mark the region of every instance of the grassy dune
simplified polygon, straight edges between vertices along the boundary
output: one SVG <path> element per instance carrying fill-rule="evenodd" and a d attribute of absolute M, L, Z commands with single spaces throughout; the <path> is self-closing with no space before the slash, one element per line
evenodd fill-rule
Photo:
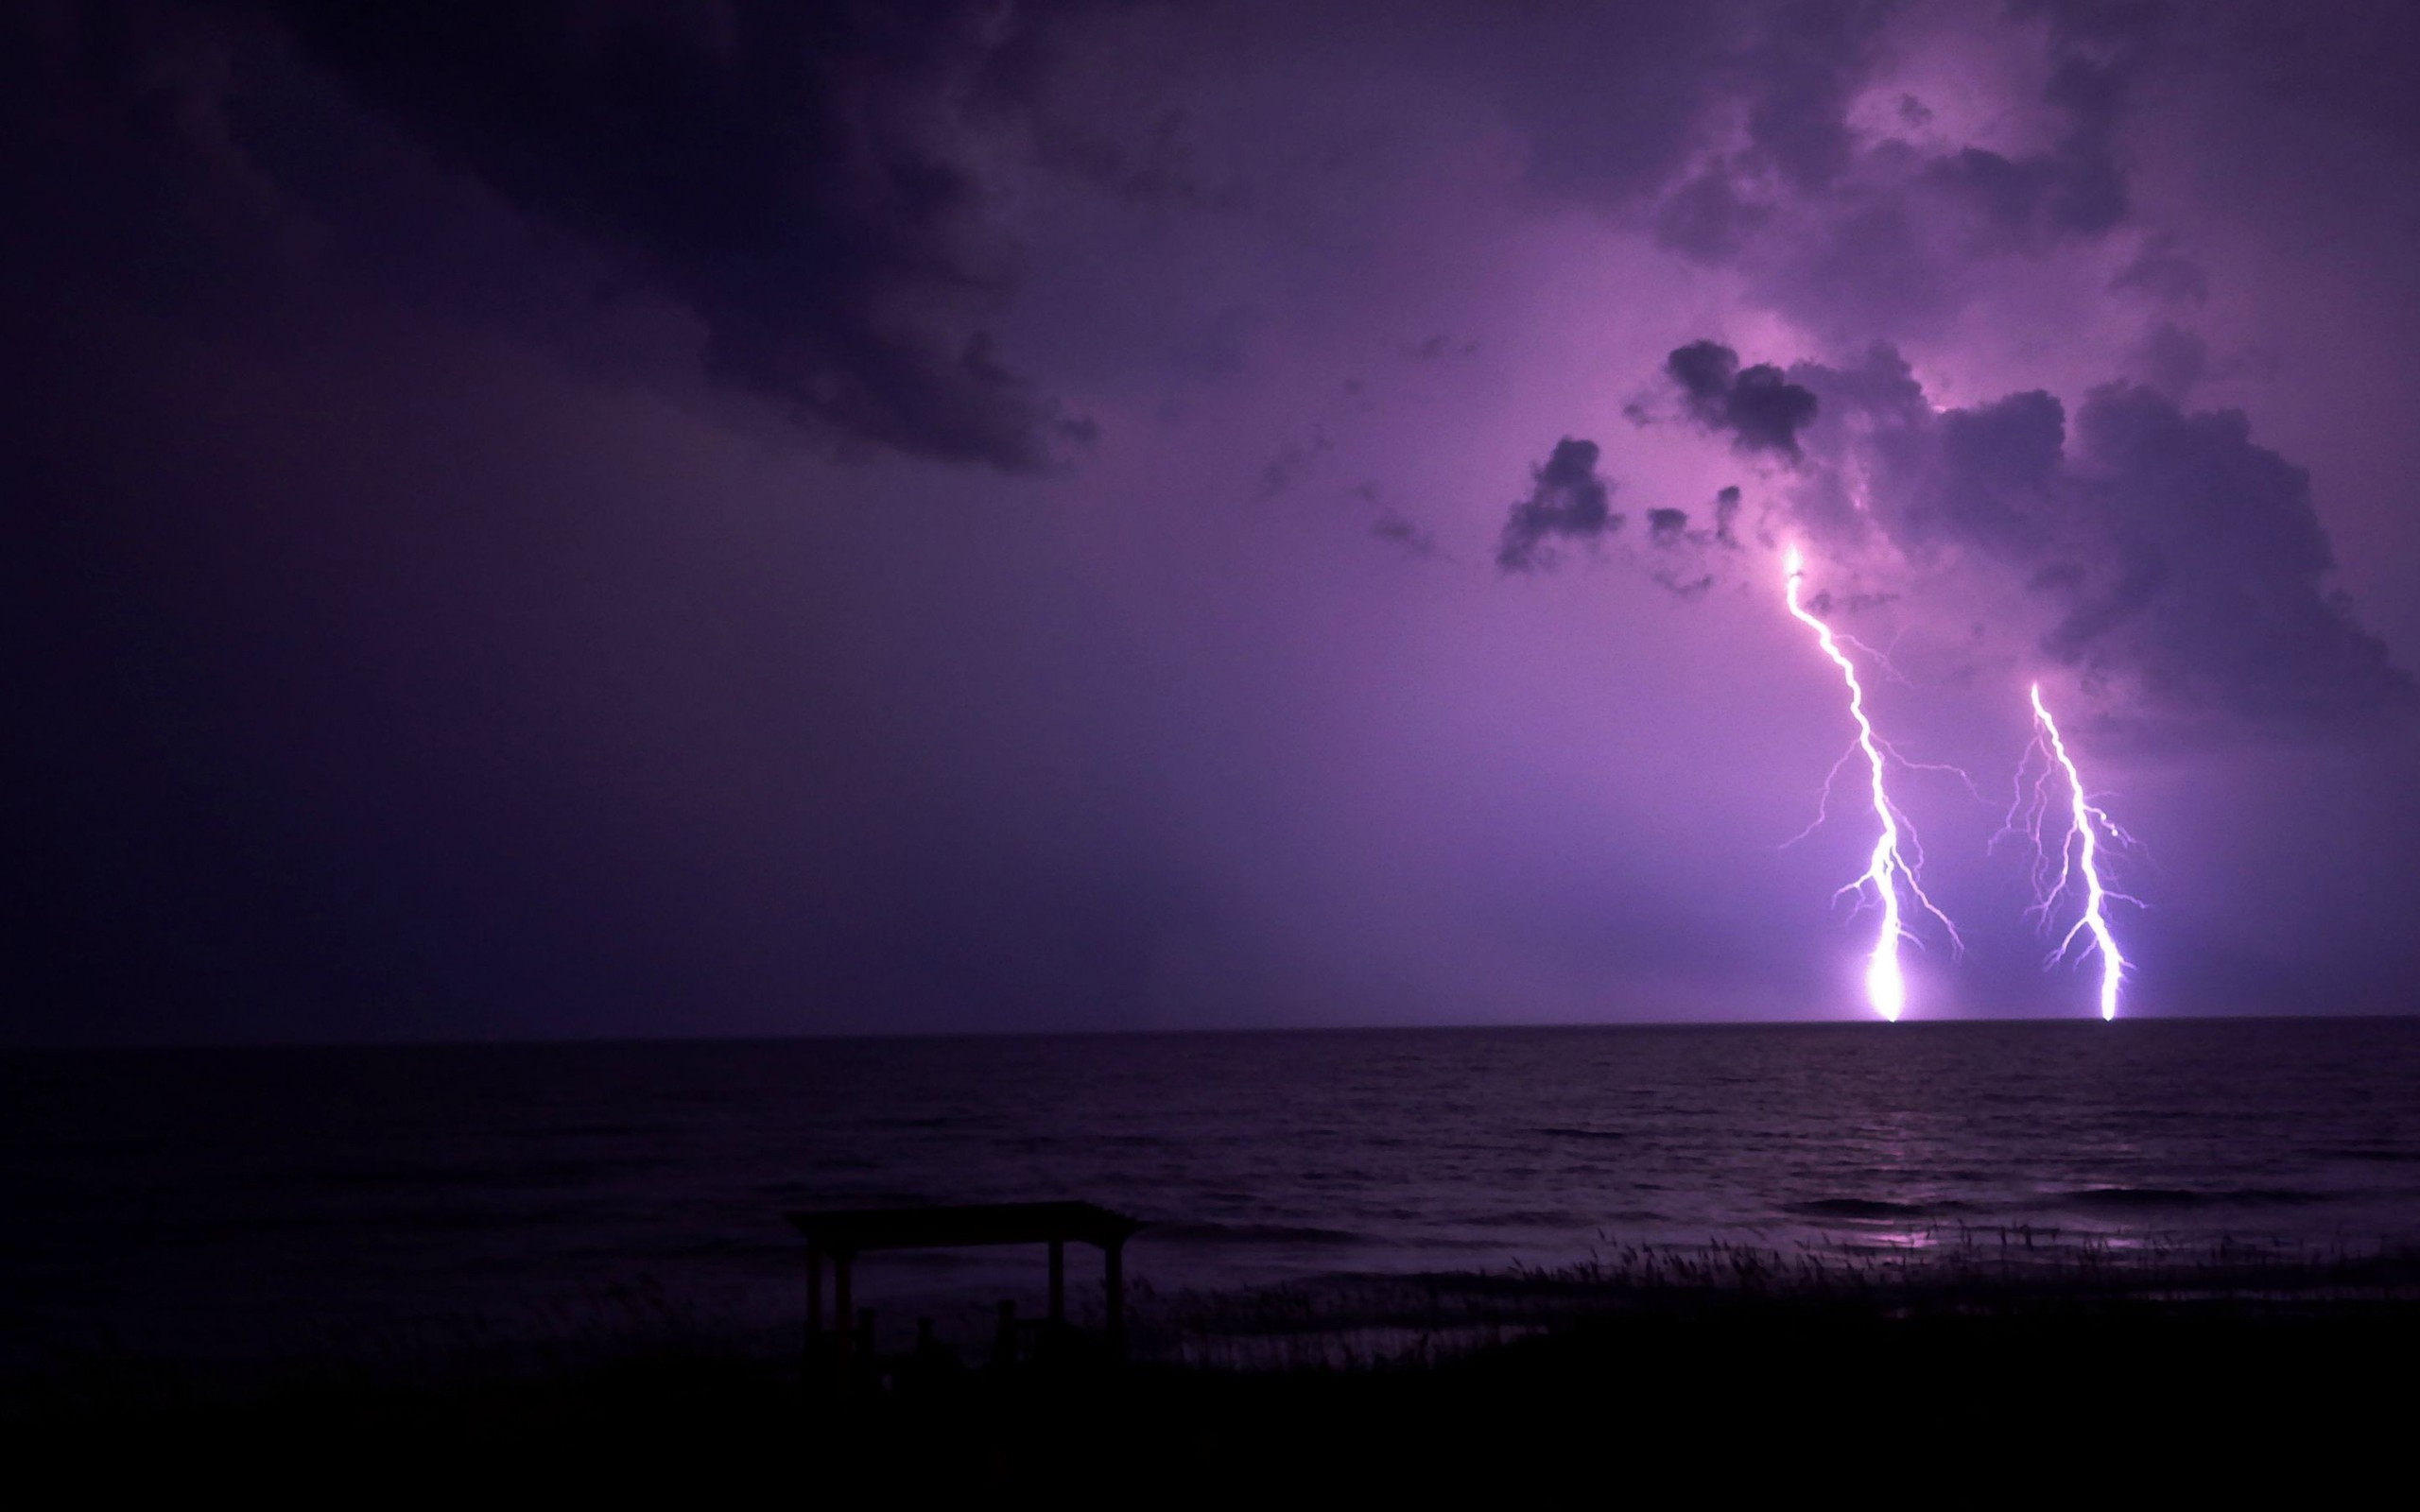
<path fill-rule="evenodd" d="M 2420 1258 L 2408 1253 L 2015 1249 L 1972 1243 L 1894 1255 L 1786 1255 L 1745 1249 L 1630 1250 L 1568 1269 L 1359 1280 L 1242 1295 L 1147 1299 L 1124 1366 L 1078 1348 L 1013 1366 L 929 1368 L 897 1356 L 848 1385 L 803 1386 L 796 1361 L 692 1339 L 600 1349 L 549 1370 L 386 1377 L 322 1372 L 234 1399 L 165 1390 L 22 1392 L 6 1414 L 7 1464 L 67 1477 L 78 1501 L 233 1486 L 257 1503 L 883 1504 L 1031 1493 L 1159 1505 L 1336 1497 L 1726 1500 L 1742 1493 L 1970 1500 L 2212 1491 L 2308 1500 L 2339 1478 L 2399 1454 L 2413 1417 L 2420 1340 Z"/>

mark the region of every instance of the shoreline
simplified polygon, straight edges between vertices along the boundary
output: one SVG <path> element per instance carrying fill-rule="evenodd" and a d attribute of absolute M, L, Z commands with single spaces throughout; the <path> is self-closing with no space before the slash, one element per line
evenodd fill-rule
<path fill-rule="evenodd" d="M 2241 1246 L 2119 1254 L 2073 1245 L 2053 1253 L 1975 1244 L 1882 1256 L 1795 1255 L 1739 1246 L 1632 1247 L 1582 1265 L 1389 1277 L 1149 1298 L 1135 1307 L 1132 1361 L 1117 1366 L 1080 1345 L 1024 1364 L 942 1363 L 890 1349 L 851 1386 L 802 1384 L 796 1338 L 741 1340 L 679 1331 L 587 1339 L 574 1349 L 455 1355 L 398 1372 L 395 1361 L 327 1359 L 238 1393 L 215 1392 L 206 1377 L 103 1375 L 17 1387 L 0 1412 L 0 1437 L 25 1461 L 98 1466 L 130 1482 L 348 1476 L 362 1463 L 407 1464 L 415 1474 L 627 1489 L 637 1483 L 739 1486 L 839 1458 L 826 1483 L 873 1492 L 898 1465 L 916 1465 L 940 1488 L 1069 1488 L 1095 1475 L 1185 1472 L 1209 1484 L 1360 1477 L 1369 1484 L 1493 1483 L 1514 1468 L 1573 1467 L 1613 1422 L 1670 1448 L 1701 1441 L 1713 1425 L 1810 1447 L 1875 1411 L 1938 1450 L 2057 1418 L 2095 1391 L 2123 1396 L 2129 1431 L 2202 1432 L 2221 1421 L 2338 1434 L 2408 1405 L 2400 1389 L 2359 1395 L 2381 1368 L 2395 1382 L 2420 1335 L 2420 1246 L 2383 1245 L 2288 1257 Z M 1090 1449 L 1067 1458 L 1068 1424 Z"/>
<path fill-rule="evenodd" d="M 2181 1309 L 2312 1314 L 2374 1304 L 2420 1309 L 2420 1237 L 2369 1238 L 2330 1243 L 2076 1229 L 1957 1227 L 1780 1246 L 1731 1242 L 1610 1244 L 1580 1260 L 1423 1270 L 1345 1270 L 1228 1286 L 1155 1288 L 1146 1273 L 1130 1280 L 1127 1328 L 1132 1364 L 1230 1369 L 1360 1367 L 1430 1364 L 1475 1348 L 1609 1319 L 1819 1309 L 1908 1318 L 1937 1314 L 2031 1315 L 2114 1309 L 2143 1314 Z M 351 1328 L 298 1321 L 293 1333 L 236 1354 L 130 1345 L 123 1336 L 48 1351 L 48 1369 L 31 1358 L 0 1374 L 0 1418 L 73 1379 L 149 1378 L 197 1399 L 233 1399 L 315 1381 L 379 1382 L 564 1376 L 636 1356 L 697 1356 L 794 1366 L 803 1317 L 773 1322 L 700 1305 L 652 1274 L 571 1303 L 510 1314 L 458 1314 Z M 975 1354 L 990 1341 L 994 1303 L 968 1292 L 940 1307 L 946 1343 Z M 909 1296 L 880 1310 L 877 1354 L 898 1354 L 920 1313 L 938 1311 Z M 1077 1292 L 1069 1315 L 1080 1331 L 1098 1329 L 1098 1297 Z"/>

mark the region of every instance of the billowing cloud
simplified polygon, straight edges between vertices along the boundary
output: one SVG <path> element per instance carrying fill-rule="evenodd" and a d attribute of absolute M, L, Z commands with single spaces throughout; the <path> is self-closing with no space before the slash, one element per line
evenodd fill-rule
<path fill-rule="evenodd" d="M 2420 180 L 2420 105 L 2402 64 L 2419 25 L 2369 4 L 1632 0 L 1620 5 L 1234 6 L 830 0 L 339 9 L 328 0 L 48 0 L 0 11 L 0 252 L 14 382 L 0 467 L 20 529 L 0 569 L 12 666 L 10 789 L 34 796 L 12 906 L 25 944 L 5 1034 L 160 1039 L 1019 1028 L 1375 1019 L 1832 1012 L 1853 944 L 1822 904 L 1870 840 L 1849 823 L 1778 853 L 1847 733 L 1828 673 L 1782 610 L 1775 556 L 1794 541 L 1841 627 L 1900 668 L 1870 688 L 1894 740 L 1989 778 L 2022 738 L 2033 675 L 2158 858 L 2137 980 L 2175 1006 L 2272 946 L 2287 1005 L 2409 1003 L 2416 719 L 2360 746 L 2340 737 L 2407 706 L 2420 616 L 2395 583 L 2420 548 L 2413 438 L 2392 418 L 2420 323 L 2406 255 Z M 1915 787 L 1945 890 L 1996 898 L 1987 811 Z M 1967 1005 L 2075 1003 L 1983 991 L 1996 937 L 2032 985 L 2035 943 L 1977 909 Z"/>
<path fill-rule="evenodd" d="M 2303 733 L 2353 728 L 2414 706 L 2414 686 L 2330 582 L 2335 555 L 2313 506 L 2308 472 L 2256 441 L 2240 411 L 2192 412 L 2158 389 L 2118 381 L 2092 389 L 2073 419 L 2050 393 L 2025 391 L 1964 407 L 1935 407 L 1894 350 L 1879 345 L 1856 366 L 1797 365 L 1789 375 L 1823 396 L 1826 419 L 1810 433 L 1806 474 L 1782 495 L 1791 524 L 1834 556 L 1903 579 L 1917 610 L 1954 620 L 1979 602 L 2020 602 L 2034 654 L 2076 670 L 2108 697 L 2113 718 L 2147 739 L 2204 738 L 2234 730 Z"/>
<path fill-rule="evenodd" d="M 704 323 L 706 366 L 717 377 L 771 398 L 823 430 L 943 459 L 1028 470 L 1048 456 L 1051 407 L 1007 366 L 977 321 L 987 286 L 998 284 L 975 146 L 982 128 L 970 102 L 1005 103 L 1005 80 L 1034 39 L 984 7 L 943 0 L 910 5 L 735 3 L 702 11 L 593 9 L 544 0 L 449 9 L 382 9 L 287 0 L 275 7 L 304 48 L 436 154 L 539 218 L 594 245 L 620 277 L 676 301 Z"/>
<path fill-rule="evenodd" d="M 1811 390 L 1789 381 L 1779 368 L 1764 363 L 1742 369 L 1736 351 L 1711 340 L 1701 340 L 1671 352 L 1665 369 L 1681 389 L 1690 416 L 1708 428 L 1727 434 L 1742 454 L 1772 452 L 1794 458 L 1799 455 L 1797 433 L 1815 420 L 1819 400 Z"/>
<path fill-rule="evenodd" d="M 1735 528 L 1742 493 L 1737 486 L 1726 486 L 1715 495 L 1711 525 L 1693 525 L 1687 510 L 1671 506 L 1647 510 L 1646 558 L 1641 563 L 1651 582 L 1683 598 L 1694 598 L 1710 591 L 1717 580 L 1718 551 L 1728 554 L 1739 549 Z"/>
<path fill-rule="evenodd" d="M 608 9 L 528 0 L 465 8 L 365 8 L 306 0 L 269 0 L 258 10 L 70 7 L 12 43 L 23 61 L 9 110 L 43 146 L 11 173 L 17 198 L 55 228 L 40 243 L 60 250 L 71 225 L 108 244 L 84 247 L 81 261 L 164 292 L 227 303 L 245 283 L 287 283 L 309 263 L 378 265 L 418 295 L 441 267 L 478 292 L 447 303 L 512 313 L 544 301 L 575 350 L 625 308 L 653 305 L 686 324 L 708 378 L 777 405 L 820 441 L 839 450 L 879 449 L 1028 472 L 1083 443 L 1086 428 L 1018 372 L 988 330 L 1010 291 L 1010 251 L 992 214 L 994 171 L 1046 48 L 1038 26 L 960 1 Z"/>
<path fill-rule="evenodd" d="M 1619 529 L 1625 518 L 1609 507 L 1614 485 L 1597 472 L 1600 448 L 1594 441 L 1565 438 L 1557 443 L 1547 461 L 1533 469 L 1531 493 L 1512 505 L 1500 538 L 1496 559 L 1499 568 L 1512 572 L 1554 564 L 1553 541 L 1597 541 Z"/>
<path fill-rule="evenodd" d="M 1874 119 L 1873 95 L 1890 94 L 1898 49 L 1886 42 L 1891 8 L 1818 4 L 1776 9 L 1735 71 L 1737 125 L 1708 120 L 1699 161 L 1666 186 L 1653 215 L 1661 245 L 1700 263 L 1740 267 L 1759 301 L 1837 339 L 1931 329 L 1962 304 L 1981 266 L 2100 238 L 2125 224 L 2132 207 L 2118 136 L 2162 31 L 2160 8 L 2042 4 L 2016 8 L 2039 50 L 2044 80 L 2031 107 L 2027 146 L 1974 140 L 1948 129 L 1922 94 L 1903 91 L 1887 115 Z M 2170 253 L 2169 263 L 2145 264 L 2136 280 L 2147 287 L 2177 287 L 2191 268 Z"/>

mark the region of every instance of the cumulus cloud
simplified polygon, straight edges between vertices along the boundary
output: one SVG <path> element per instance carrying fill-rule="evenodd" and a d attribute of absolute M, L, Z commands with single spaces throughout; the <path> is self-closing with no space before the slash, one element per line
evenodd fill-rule
<path fill-rule="evenodd" d="M 1691 527 L 1688 511 L 1675 507 L 1650 510 L 1650 543 L 1668 552 L 1687 548 L 1720 547 L 1727 551 L 1737 551 L 1737 520 L 1742 505 L 1742 490 L 1736 485 L 1722 487 L 1714 497 L 1711 525 Z"/>
<path fill-rule="evenodd" d="M 2050 393 L 2027 391 L 1963 407 L 1935 407 L 1893 348 L 1880 345 L 1853 365 L 1798 364 L 1789 376 L 1822 396 L 1825 419 L 1808 434 L 1806 468 L 1782 496 L 1789 522 L 1830 556 L 1899 576 L 1913 610 L 1951 619 L 1984 602 L 2015 602 L 2034 655 L 2074 669 L 2107 696 L 2112 718 L 2148 740 L 2210 739 L 2235 732 L 2308 733 L 2357 728 L 2414 707 L 2414 685 L 2329 581 L 2336 562 L 2304 469 L 2255 441 L 2240 411 L 2188 411 L 2172 394 L 2120 381 L 2093 388 L 2074 416 Z"/>
<path fill-rule="evenodd" d="M 1698 421 L 1743 452 L 1786 452 L 1795 462 L 1774 502 L 1778 520 L 1817 552 L 1866 578 L 1865 603 L 1890 602 L 1945 626 L 1995 613 L 2030 658 L 2069 667 L 2105 696 L 2108 718 L 2146 742 L 2216 741 L 2251 731 L 2306 734 L 2357 729 L 2420 706 L 2413 684 L 2331 582 L 2336 561 L 2305 471 L 2255 440 L 2242 412 L 2185 407 L 2203 355 L 2198 340 L 2176 331 L 2152 353 L 2156 385 L 2117 380 L 2093 388 L 2074 415 L 2048 391 L 2022 391 L 1962 406 L 1937 406 L 1894 346 L 1877 342 L 1855 362 L 1740 369 L 1735 352 L 1709 340 L 1676 349 L 1664 367 Z M 1661 552 L 1649 575 L 1673 592 L 1702 592 L 1710 545 L 1734 546 L 1739 490 L 1718 494 L 1713 529 L 1692 529 L 1681 509 L 1651 510 L 1647 541 Z"/>
<path fill-rule="evenodd" d="M 1565 438 L 1556 444 L 1547 460 L 1533 469 L 1530 493 L 1512 506 L 1499 541 L 1496 562 L 1505 571 L 1526 571 L 1555 563 L 1554 542 L 1575 541 L 1594 542 L 1618 530 L 1625 518 L 1609 507 L 1614 485 L 1599 473 L 1599 448 L 1594 441 Z"/>
<path fill-rule="evenodd" d="M 1700 340 L 1673 351 L 1667 359 L 1666 373 L 1679 386 L 1690 416 L 1707 428 L 1727 434 L 1741 453 L 1772 452 L 1794 459 L 1799 455 L 1798 432 L 1815 420 L 1819 400 L 1811 390 L 1789 381 L 1779 368 L 1764 363 L 1742 369 L 1736 351 L 1711 340 Z"/>
<path fill-rule="evenodd" d="M 1592 441 L 1566 438 L 1558 443 L 1546 462 L 1533 468 L 1530 494 L 1511 506 L 1495 556 L 1499 569 L 1510 572 L 1554 566 L 1558 542 L 1580 541 L 1594 544 L 1618 532 L 1627 518 L 1609 507 L 1615 483 L 1599 472 L 1599 448 Z M 1710 525 L 1693 525 L 1689 510 L 1672 506 L 1651 507 L 1643 512 L 1644 530 L 1629 558 L 1652 583 L 1685 599 L 1703 595 L 1715 586 L 1720 555 L 1738 551 L 1735 528 L 1742 496 L 1737 486 L 1725 486 L 1715 496 Z M 1428 539 L 1391 516 L 1381 522 L 1375 533 L 1427 554 Z"/>
<path fill-rule="evenodd" d="M 1694 598 L 1708 593 L 1716 583 L 1721 554 L 1738 550 L 1735 523 L 1741 505 L 1741 490 L 1736 486 L 1726 486 L 1714 496 L 1711 525 L 1693 525 L 1688 511 L 1672 506 L 1647 510 L 1646 554 L 1640 564 L 1651 581 L 1680 597 Z"/>

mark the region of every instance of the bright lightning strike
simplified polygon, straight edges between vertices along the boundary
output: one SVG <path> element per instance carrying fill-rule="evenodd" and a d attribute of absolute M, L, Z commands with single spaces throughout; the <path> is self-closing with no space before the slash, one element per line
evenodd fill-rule
<path fill-rule="evenodd" d="M 1854 665 L 1827 623 L 1802 606 L 1798 591 L 1805 572 L 1803 553 L 1793 543 L 1785 558 L 1786 599 L 1790 614 L 1814 631 L 1821 648 L 1841 671 L 1848 693 L 1850 713 L 1858 728 L 1857 748 L 1862 752 L 1869 767 L 1871 795 L 1879 831 L 1865 873 L 1841 890 L 1864 894 L 1869 887 L 1881 905 L 1883 917 L 1865 976 L 1869 1003 L 1885 1021 L 1896 1022 L 1906 1004 L 1906 986 L 1900 960 L 1901 941 L 1912 938 L 1906 927 L 1899 888 L 1904 885 L 1910 897 L 1946 929 L 1954 944 L 1959 940 L 1955 928 L 1923 891 L 1916 864 L 1902 849 L 1902 826 L 1899 813 L 1889 798 L 1886 783 L 1886 754 L 1890 747 L 1876 734 L 1866 713 L 1862 687 Z"/>
<path fill-rule="evenodd" d="M 2101 960 L 2100 1012 L 2105 1022 L 2116 1016 L 2120 982 L 2127 966 L 2109 927 L 2105 908 L 2110 900 L 2125 898 L 2106 887 L 2100 874 L 2100 839 L 2104 831 L 2116 843 L 2128 843 L 2127 833 L 2088 799 L 2077 767 L 2035 682 L 2031 689 L 2031 705 L 2039 729 L 2035 744 L 2048 756 L 2030 811 L 2021 801 L 2023 776 L 2031 755 L 2019 769 L 2020 802 L 2010 817 L 2012 830 L 2022 824 L 2036 845 L 2036 911 L 2045 918 L 2080 874 L 2083 891 L 2083 913 L 2051 954 L 2051 961 L 2063 960 L 2080 935 L 2089 932 Z M 2054 871 L 2043 837 L 2044 820 L 2050 804 L 2045 787 L 2053 765 L 2064 776 L 2067 792 L 2068 830 L 2060 837 Z"/>

